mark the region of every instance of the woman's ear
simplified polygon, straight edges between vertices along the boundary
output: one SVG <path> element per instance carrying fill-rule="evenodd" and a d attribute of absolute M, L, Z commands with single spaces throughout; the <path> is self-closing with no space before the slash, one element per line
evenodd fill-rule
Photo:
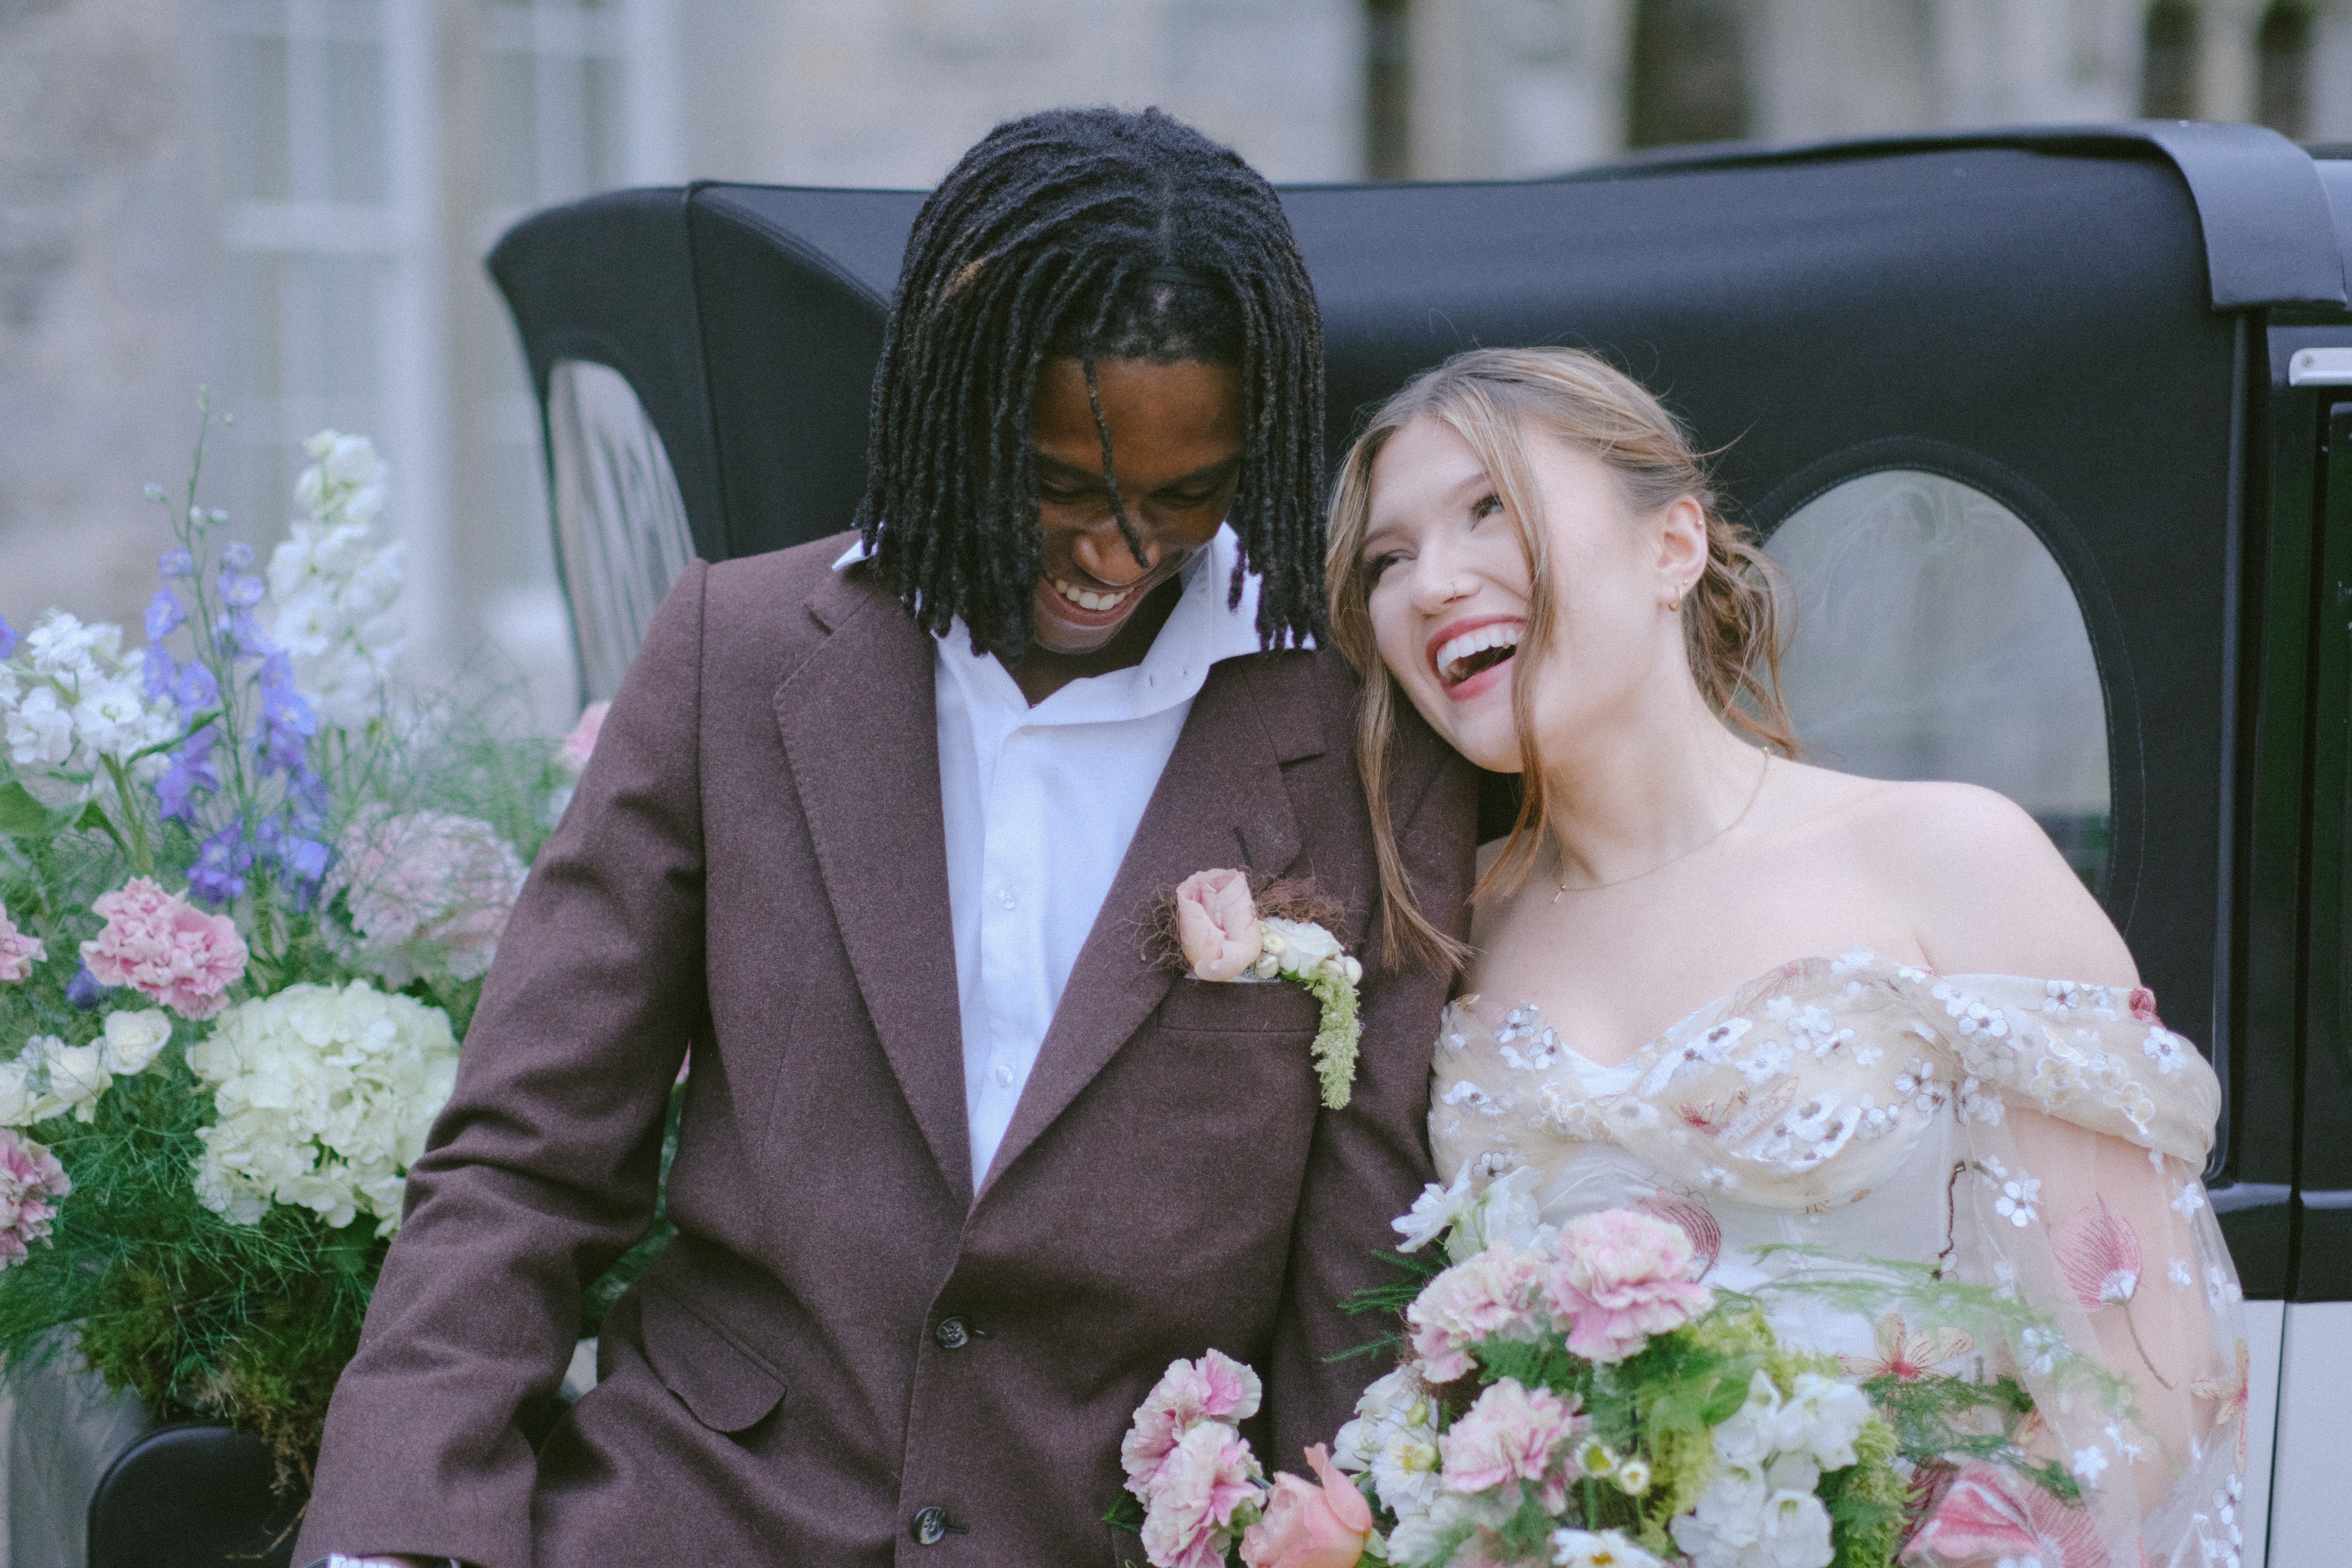
<path fill-rule="evenodd" d="M 1708 557 L 1708 533 L 1706 513 L 1697 500 L 1685 495 L 1668 504 L 1659 515 L 1657 566 L 1662 599 L 1678 598 L 1691 591 L 1705 572 Z"/>

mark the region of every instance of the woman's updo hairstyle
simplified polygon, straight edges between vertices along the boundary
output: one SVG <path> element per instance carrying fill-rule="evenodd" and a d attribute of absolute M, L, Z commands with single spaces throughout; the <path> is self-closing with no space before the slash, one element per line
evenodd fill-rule
<path fill-rule="evenodd" d="M 1525 455 L 1530 437 L 1548 437 L 1587 451 L 1614 474 L 1630 514 L 1645 517 L 1687 496 L 1706 512 L 1708 549 L 1705 572 L 1683 597 L 1681 615 L 1690 668 L 1702 696 L 1721 719 L 1769 750 L 1792 757 L 1798 747 L 1779 687 L 1780 577 L 1748 529 L 1729 520 L 1685 428 L 1645 387 L 1589 352 L 1562 348 L 1469 350 L 1417 376 L 1375 413 L 1343 458 L 1331 506 L 1326 576 L 1333 641 L 1365 679 L 1358 728 L 1358 763 L 1370 806 L 1383 886 L 1387 950 L 1459 964 L 1467 951 L 1428 921 L 1413 900 L 1389 820 L 1386 775 L 1401 693 L 1381 661 L 1367 605 L 1371 583 L 1361 555 L 1370 519 L 1372 467 L 1390 437 L 1418 419 L 1442 420 L 1463 437 L 1478 458 L 1522 541 L 1533 586 L 1517 668 L 1537 669 L 1556 618 L 1551 563 L 1538 493 Z M 1514 710 L 1521 757 L 1522 801 L 1507 846 L 1473 895 L 1517 887 L 1532 864 L 1549 822 L 1542 762 L 1533 723 L 1534 680 L 1514 681 Z"/>

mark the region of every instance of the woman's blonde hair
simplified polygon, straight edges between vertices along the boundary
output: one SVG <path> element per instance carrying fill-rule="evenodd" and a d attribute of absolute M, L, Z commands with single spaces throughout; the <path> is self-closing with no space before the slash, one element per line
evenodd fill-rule
<path fill-rule="evenodd" d="M 1476 456 L 1520 537 L 1533 586 L 1517 668 L 1532 673 L 1549 642 L 1556 616 L 1550 557 L 1538 494 L 1526 458 L 1530 437 L 1548 436 L 1587 452 L 1612 471 L 1630 513 L 1646 516 L 1688 496 L 1706 514 L 1708 561 L 1680 609 L 1691 670 L 1706 702 L 1726 721 L 1769 749 L 1792 757 L 1798 747 L 1780 691 L 1780 575 L 1749 531 L 1727 519 L 1685 429 L 1646 388 L 1590 353 L 1563 347 L 1465 351 L 1416 378 L 1381 406 L 1343 459 L 1331 505 L 1327 575 L 1333 641 L 1365 679 L 1358 722 L 1357 758 L 1370 813 L 1385 907 L 1384 950 L 1459 965 L 1468 950 L 1433 925 L 1414 901 L 1390 822 L 1386 784 L 1400 691 L 1381 660 L 1368 608 L 1370 583 L 1360 553 L 1370 521 L 1372 466 L 1390 437 L 1418 419 L 1438 419 L 1462 436 Z M 1533 714 L 1534 680 L 1512 683 L 1523 794 L 1510 838 L 1472 898 L 1523 881 L 1550 821 Z"/>

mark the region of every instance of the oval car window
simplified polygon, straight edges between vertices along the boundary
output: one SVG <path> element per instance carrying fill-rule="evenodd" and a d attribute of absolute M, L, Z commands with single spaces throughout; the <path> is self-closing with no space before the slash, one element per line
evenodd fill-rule
<path fill-rule="evenodd" d="M 565 358 L 551 367 L 547 415 L 555 520 L 562 561 L 587 700 L 612 698 L 667 590 L 695 555 L 685 507 L 660 436 L 625 377 L 602 363 Z"/>
<path fill-rule="evenodd" d="M 2045 545 L 2014 513 L 1985 493 L 1942 475 L 1895 469 L 1844 482 L 1798 510 L 1774 532 L 1766 549 L 1791 580 L 1796 624 L 1782 671 L 1784 692 L 1808 762 L 1877 778 L 1964 780 L 2004 793 L 2035 816 L 2093 891 L 2104 895 L 2108 862 L 2110 784 L 2105 705 L 2087 629 L 2074 593 Z"/>

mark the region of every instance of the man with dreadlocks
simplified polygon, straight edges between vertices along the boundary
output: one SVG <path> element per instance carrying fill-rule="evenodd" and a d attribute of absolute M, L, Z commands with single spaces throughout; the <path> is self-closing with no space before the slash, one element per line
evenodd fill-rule
<path fill-rule="evenodd" d="M 1235 155 L 1165 116 L 1090 110 L 1010 121 L 973 148 L 925 205 L 910 238 L 875 385 L 868 485 L 855 536 L 686 573 L 658 616 L 511 921 L 330 1423 L 302 1541 L 306 1552 L 423 1553 L 472 1563 L 1107 1564 L 1143 1553 L 1103 1521 L 1124 1485 L 1120 1443 L 1136 1406 L 1171 1361 L 1221 1349 L 1263 1373 L 1265 1408 L 1246 1428 L 1274 1465 L 1333 1435 L 1375 1364 L 1331 1358 L 1368 1336 L 1340 1313 L 1428 1174 L 1422 1112 L 1444 975 L 1383 953 L 1375 841 L 1349 753 L 1353 681 L 1320 634 L 1320 334 L 1311 289 L 1274 192 Z M 1171 889 L 1192 872 L 1230 866 L 1312 889 L 1365 968 L 1360 1066 L 1345 1110 L 1321 1110 L 1308 1050 L 1318 1008 L 1300 987 L 1182 978 L 1148 939 Z M 1457 758 L 1416 730 L 1391 789 L 1394 834 L 1425 909 L 1458 909 L 1470 875 L 1471 785 Z M 644 1234 L 652 1214 L 665 1103 L 691 1043 L 667 1212 L 678 1235 L 603 1321 L 599 1384 L 532 1443 L 570 1352 L 583 1287 Z"/>

